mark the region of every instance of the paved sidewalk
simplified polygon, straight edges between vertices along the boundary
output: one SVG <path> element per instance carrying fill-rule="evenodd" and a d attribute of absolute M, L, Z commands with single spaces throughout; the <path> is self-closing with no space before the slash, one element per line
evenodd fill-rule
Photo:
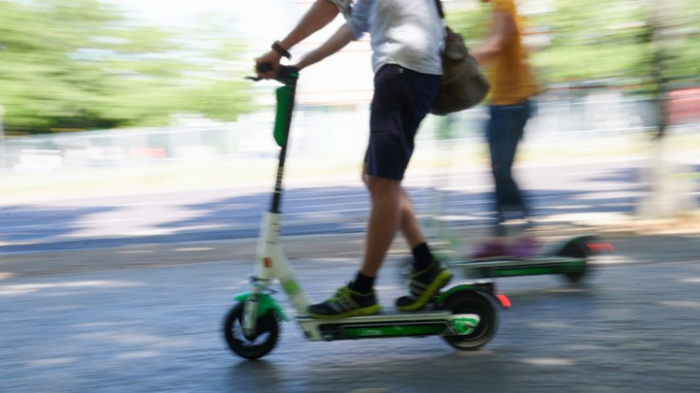
<path fill-rule="evenodd" d="M 219 261 L 244 261 L 249 264 L 255 257 L 257 238 L 216 241 L 201 241 L 185 243 L 135 244 L 126 246 L 75 250 L 0 254 L 0 277 L 37 276 L 158 267 Z M 640 221 L 637 225 L 626 221 L 624 226 L 598 226 L 544 225 L 537 232 L 543 241 L 551 241 L 584 234 L 595 234 L 601 238 L 612 243 L 615 250 L 610 257 L 619 261 L 626 259 L 639 263 L 672 262 L 700 260 L 700 229 L 692 225 L 654 224 L 650 221 Z M 347 233 L 343 234 L 282 237 L 281 244 L 289 258 L 294 261 L 320 259 L 345 258 L 361 261 L 365 233 Z M 483 240 L 483 231 L 465 231 L 462 235 L 464 253 L 468 252 L 479 242 Z M 397 236 L 389 253 L 388 260 L 395 260 L 409 255 L 405 242 Z"/>
<path fill-rule="evenodd" d="M 486 348 L 473 352 L 456 351 L 437 338 L 352 341 L 328 343 L 308 343 L 294 323 L 285 323 L 278 347 L 260 362 L 249 362 L 233 356 L 222 341 L 220 322 L 231 304 L 233 294 L 246 289 L 255 242 L 249 241 L 132 246 L 102 249 L 0 256 L 0 354 L 0 391 L 16 393 L 53 392 L 99 393 L 174 392 L 388 393 L 475 392 L 521 393 L 600 392 L 623 393 L 695 392 L 700 384 L 697 368 L 697 355 L 700 351 L 700 303 L 696 297 L 700 280 L 699 235 L 632 236 L 628 233 L 610 237 L 618 251 L 596 262 L 596 273 L 580 285 L 571 285 L 557 277 L 543 276 L 499 279 L 499 289 L 510 297 L 514 308 L 500 313 L 500 329 Z M 362 239 L 361 235 L 285 238 L 282 242 L 304 287 L 313 300 L 321 300 L 351 276 L 357 267 Z M 398 241 L 376 288 L 385 309 L 405 290 L 394 269 L 404 250 Z"/>

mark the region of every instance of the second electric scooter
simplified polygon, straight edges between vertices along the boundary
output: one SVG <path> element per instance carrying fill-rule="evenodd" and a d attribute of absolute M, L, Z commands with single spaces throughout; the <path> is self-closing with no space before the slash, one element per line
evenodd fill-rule
<path fill-rule="evenodd" d="M 578 282 L 591 274 L 590 258 L 613 250 L 612 244 L 600 240 L 594 235 L 584 235 L 568 238 L 546 245 L 533 255 L 524 257 L 518 257 L 506 255 L 478 258 L 465 257 L 455 250 L 460 249 L 459 240 L 443 235 L 430 244 L 435 245 L 435 253 L 442 262 L 453 270 L 461 269 L 466 277 L 473 279 L 493 279 L 503 277 L 511 277 L 541 275 L 559 275 L 569 282 L 574 283 Z M 412 260 L 407 258 L 402 261 L 401 279 L 405 279 Z"/>
<path fill-rule="evenodd" d="M 450 345 L 461 350 L 474 350 L 488 343 L 494 336 L 498 319 L 497 304 L 506 308 L 510 304 L 505 296 L 496 294 L 493 283 L 489 281 L 459 284 L 440 292 L 433 298 L 426 311 L 412 312 L 385 312 L 377 315 L 335 319 L 313 319 L 307 313 L 309 300 L 279 244 L 281 217 L 282 182 L 294 104 L 296 86 L 299 75 L 296 68 L 282 66 L 276 79 L 285 85 L 277 89 L 277 107 L 274 136 L 280 148 L 276 182 L 269 211 L 263 216 L 255 264 L 255 273 L 251 280 L 250 291 L 235 295 L 236 302 L 225 318 L 223 328 L 226 342 L 234 353 L 246 359 L 257 359 L 267 354 L 275 347 L 280 335 L 280 322 L 289 319 L 272 295 L 274 291 L 269 287 L 278 280 L 282 289 L 289 299 L 296 313 L 293 319 L 298 323 L 308 340 L 319 341 L 416 336 L 440 336 Z M 264 71 L 270 67 L 260 67 Z"/>
<path fill-rule="evenodd" d="M 463 255 L 464 249 L 462 240 L 455 229 L 448 227 L 440 217 L 445 214 L 447 202 L 443 191 L 433 188 L 433 199 L 431 205 L 437 207 L 437 211 L 424 225 L 432 232 L 431 243 L 440 259 L 449 267 L 463 270 L 468 278 L 488 278 L 509 277 L 552 274 L 560 275 L 570 282 L 578 282 L 589 275 L 591 268 L 589 261 L 591 257 L 614 250 L 612 245 L 600 239 L 595 235 L 580 235 L 563 239 L 546 245 L 532 255 L 517 257 L 510 255 L 502 255 L 475 259 Z M 407 258 L 401 262 L 405 266 L 410 266 L 411 260 Z M 403 278 L 408 270 L 403 269 Z M 449 150 L 446 154 L 450 156 Z"/>
<path fill-rule="evenodd" d="M 447 265 L 457 268 L 463 268 L 468 277 L 477 278 L 491 278 L 550 274 L 561 275 L 570 282 L 578 282 L 590 273 L 589 257 L 613 249 L 610 244 L 597 240 L 595 236 L 579 236 L 550 244 L 544 247 L 535 255 L 519 258 L 511 256 L 499 256 L 475 259 L 449 261 Z"/>

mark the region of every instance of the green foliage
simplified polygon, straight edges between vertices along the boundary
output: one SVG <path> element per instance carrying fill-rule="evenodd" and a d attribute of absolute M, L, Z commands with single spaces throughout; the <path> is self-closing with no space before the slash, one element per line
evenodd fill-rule
<path fill-rule="evenodd" d="M 555 11 L 533 18 L 533 22 L 546 27 L 551 33 L 551 46 L 533 55 L 533 64 L 545 70 L 547 79 L 555 82 L 577 80 L 604 79 L 615 79 L 623 83 L 627 80 L 648 76 L 650 72 L 651 48 L 649 40 L 648 10 L 637 0 L 610 0 L 605 2 L 605 12 L 601 12 L 601 2 L 593 0 L 581 0 L 574 2 L 563 0 L 555 0 Z"/>
<path fill-rule="evenodd" d="M 132 25 L 118 10 L 98 0 L 43 0 L 39 1 L 0 1 L 0 102 L 5 107 L 4 125 L 9 132 L 39 133 L 72 129 L 100 129 L 116 127 L 158 125 L 169 124 L 172 114 L 186 112 L 200 112 L 215 119 L 232 120 L 240 113 L 252 110 L 246 84 L 237 81 L 242 78 L 229 70 L 212 72 L 222 64 L 235 61 L 243 46 L 230 38 L 215 34 L 183 36 L 157 28 Z"/>
<path fill-rule="evenodd" d="M 463 36 L 468 46 L 472 46 L 482 40 L 487 31 L 489 23 L 490 13 L 486 6 L 479 5 L 472 8 L 465 8 L 454 10 L 447 10 L 446 17 L 448 26 Z"/>
<path fill-rule="evenodd" d="M 700 0 L 677 0 L 677 12 L 672 12 L 666 23 L 669 37 L 662 45 L 662 51 L 664 71 L 663 75 L 672 85 L 700 84 L 700 48 L 700 12 Z"/>
<path fill-rule="evenodd" d="M 541 80 L 552 83 L 591 80 L 613 80 L 619 84 L 655 84 L 656 71 L 662 78 L 677 82 L 697 80 L 700 68 L 700 0 L 656 0 L 661 7 L 670 7 L 659 23 L 653 23 L 653 2 L 634 0 L 576 0 L 552 0 L 553 8 L 548 12 L 529 16 L 525 21 L 525 28 L 547 33 L 550 43 L 544 47 L 531 51 L 531 58 Z M 488 5 L 475 8 L 454 11 L 448 14 L 448 22 L 473 45 L 485 36 L 488 17 Z M 659 39 L 658 29 L 664 29 L 663 40 Z"/>

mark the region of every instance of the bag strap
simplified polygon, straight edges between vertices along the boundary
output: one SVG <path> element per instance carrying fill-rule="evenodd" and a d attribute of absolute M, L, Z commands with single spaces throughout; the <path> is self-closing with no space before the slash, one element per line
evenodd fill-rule
<path fill-rule="evenodd" d="M 440 18 L 444 20 L 445 18 L 445 16 L 442 5 L 441 0 L 435 0 L 435 2 Z"/>

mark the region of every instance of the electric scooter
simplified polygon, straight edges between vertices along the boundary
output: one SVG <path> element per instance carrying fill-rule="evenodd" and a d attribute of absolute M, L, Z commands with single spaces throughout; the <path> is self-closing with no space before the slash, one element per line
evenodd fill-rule
<path fill-rule="evenodd" d="M 559 275 L 571 283 L 577 283 L 590 275 L 592 271 L 589 261 L 592 257 L 614 250 L 610 243 L 599 240 L 596 235 L 583 235 L 565 239 L 546 245 L 533 255 L 520 258 L 508 255 L 503 255 L 479 258 L 464 257 L 448 246 L 456 242 L 447 242 L 447 246 L 437 241 L 434 253 L 447 267 L 453 270 L 461 270 L 466 277 L 472 279 L 494 279 L 498 278 L 540 275 Z M 406 279 L 412 261 L 411 257 L 402 260 L 401 279 Z"/>
<path fill-rule="evenodd" d="M 468 277 L 489 278 L 522 276 L 551 274 L 560 275 L 572 283 L 578 282 L 591 273 L 589 258 L 600 253 L 612 250 L 612 246 L 608 243 L 600 241 L 593 235 L 584 235 L 563 240 L 544 246 L 536 255 L 520 258 L 509 256 L 498 256 L 475 259 L 470 259 L 447 261 L 448 266 L 456 268 L 462 268 Z"/>
<path fill-rule="evenodd" d="M 449 345 L 461 350 L 474 350 L 488 343 L 495 335 L 498 319 L 497 305 L 510 307 L 506 295 L 497 294 L 493 283 L 488 280 L 459 284 L 437 294 L 423 312 L 384 312 L 377 315 L 353 317 L 340 319 L 314 319 L 309 316 L 307 310 L 310 303 L 279 243 L 281 220 L 282 183 L 296 90 L 299 73 L 295 67 L 281 66 L 275 79 L 284 85 L 276 90 L 277 104 L 274 133 L 274 138 L 280 147 L 276 181 L 269 211 L 263 215 L 255 262 L 255 274 L 250 278 L 250 291 L 234 296 L 236 302 L 224 319 L 223 329 L 226 342 L 234 353 L 244 358 L 253 360 L 263 357 L 275 347 L 280 335 L 280 322 L 290 319 L 272 296 L 275 292 L 270 286 L 278 280 L 282 289 L 289 299 L 296 313 L 293 317 L 309 341 L 326 341 L 373 338 L 441 336 Z M 269 65 L 264 64 L 258 67 L 261 72 L 272 69 Z"/>
<path fill-rule="evenodd" d="M 600 254 L 613 251 L 613 246 L 608 242 L 601 240 L 597 235 L 589 234 L 566 238 L 546 245 L 538 249 L 535 254 L 524 257 L 517 257 L 506 255 L 478 258 L 465 257 L 459 250 L 463 250 L 462 241 L 456 234 L 455 230 L 450 228 L 435 216 L 426 226 L 433 232 L 432 236 L 435 247 L 435 253 L 441 261 L 451 268 L 462 270 L 468 278 L 494 278 L 553 274 L 560 275 L 568 281 L 574 283 L 581 281 L 591 273 L 590 259 Z M 442 193 L 438 190 L 433 190 L 437 193 L 434 202 L 438 207 L 438 216 L 445 205 Z M 403 273 L 404 277 L 411 262 L 410 257 L 402 261 L 404 266 Z"/>

